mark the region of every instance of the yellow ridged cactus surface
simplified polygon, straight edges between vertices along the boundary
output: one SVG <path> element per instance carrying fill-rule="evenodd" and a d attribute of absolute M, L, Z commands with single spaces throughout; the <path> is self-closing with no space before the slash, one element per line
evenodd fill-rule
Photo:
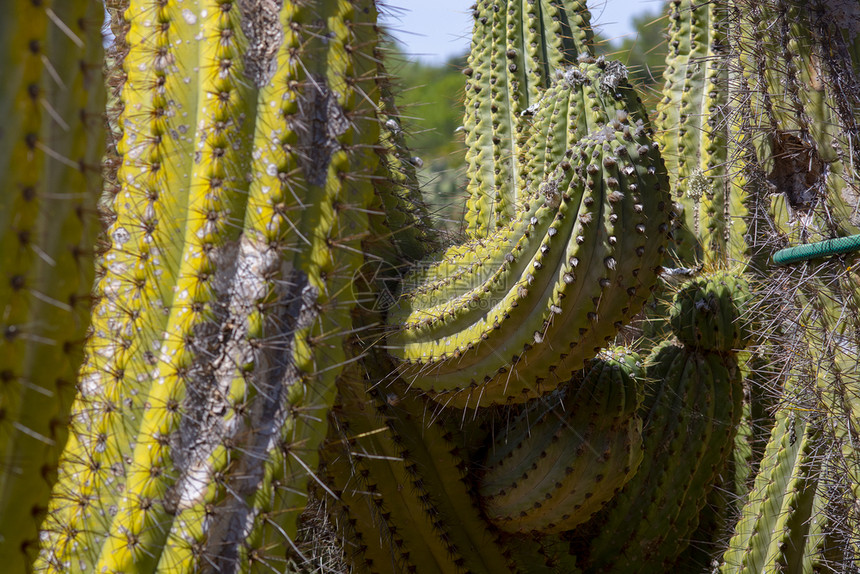
<path fill-rule="evenodd" d="M 0 198 L 0 461 L 0 563 L 6 572 L 25 572 L 38 549 L 38 525 L 45 515 L 52 484 L 57 475 L 57 458 L 67 438 L 66 427 L 89 318 L 90 290 L 94 272 L 93 253 L 98 224 L 97 202 L 101 189 L 101 160 L 104 150 L 105 135 L 102 117 L 105 91 L 101 76 L 102 50 L 99 34 L 103 10 L 100 4 L 86 0 L 55 2 L 26 1 L 4 2 L 4 17 L 0 25 L 0 67 L 3 71 L 3 86 L 0 92 L 0 172 L 5 176 Z"/>
<path fill-rule="evenodd" d="M 317 463 L 316 448 L 326 431 L 325 414 L 334 398 L 334 379 L 346 358 L 343 346 L 353 297 L 349 285 L 363 258 L 358 246 L 365 231 L 375 164 L 374 6 L 372 2 L 259 2 L 130 2 L 123 15 L 127 27 L 119 150 L 121 157 L 104 268 L 69 444 L 63 459 L 37 568 L 58 572 L 147 572 L 283 568 Z"/>

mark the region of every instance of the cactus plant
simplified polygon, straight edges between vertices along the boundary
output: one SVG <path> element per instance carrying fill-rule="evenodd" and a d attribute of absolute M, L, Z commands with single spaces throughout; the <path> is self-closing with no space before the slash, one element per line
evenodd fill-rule
<path fill-rule="evenodd" d="M 97 79 L 100 3 L 18 2 L 2 25 L 0 56 L 11 72 L 0 97 L 4 118 L 0 165 L 11 182 L 0 196 L 0 246 L 5 250 L 0 361 L 0 557 L 16 572 L 542 572 L 848 572 L 860 551 L 857 373 L 858 282 L 853 268 L 856 228 L 860 13 L 851 3 L 795 0 L 670 2 L 664 96 L 651 122 L 621 64 L 594 56 L 589 10 L 579 0 L 478 0 L 465 84 L 466 239 L 452 246 L 434 232 L 417 183 L 376 17 L 375 0 L 134 0 L 110 2 L 115 38 L 109 82 L 116 100 L 100 130 L 104 89 Z M 105 163 L 104 249 L 95 242 L 100 146 L 106 134 L 114 147 Z M 622 328 L 650 321 L 649 336 L 635 340 Z M 97 267 L 92 298 L 84 293 Z"/>

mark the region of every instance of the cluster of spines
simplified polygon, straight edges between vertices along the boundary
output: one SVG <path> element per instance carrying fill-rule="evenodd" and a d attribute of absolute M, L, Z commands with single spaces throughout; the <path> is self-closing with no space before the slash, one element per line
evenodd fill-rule
<path fill-rule="evenodd" d="M 587 58 L 583 63 L 560 72 L 556 84 L 546 93 L 535 113 L 535 123 L 554 133 L 566 150 L 540 183 L 536 181 L 515 219 L 486 242 L 479 240 L 449 249 L 436 264 L 407 280 L 419 287 L 404 294 L 389 318 L 393 331 L 388 338 L 389 350 L 403 362 L 401 372 L 416 387 L 436 393 L 440 402 L 458 407 L 526 400 L 561 383 L 612 336 L 625 318 L 636 314 L 654 281 L 667 231 L 666 184 L 661 160 L 650 139 L 650 131 L 634 93 L 626 86 L 624 69 L 618 64 Z M 560 349 L 556 333 L 568 340 L 570 349 Z M 542 122 L 555 114 L 561 120 Z M 554 339 L 553 349 L 543 343 Z"/>
<path fill-rule="evenodd" d="M 0 25 L 0 63 L 5 78 L 0 103 L 3 126 L 0 130 L 0 173 L 4 174 L 4 188 L 0 196 L 0 251 L 3 265 L 0 274 L 0 517 L 0 562 L 8 571 L 27 572 L 38 548 L 38 526 L 44 518 L 60 452 L 67 438 L 66 428 L 82 354 L 82 343 L 89 323 L 90 291 L 94 273 L 93 248 L 98 227 L 97 204 L 101 189 L 101 157 L 104 151 L 103 112 L 105 90 L 101 71 L 100 4 L 86 0 L 48 3 L 25 0 L 5 3 L 7 13 Z"/>
<path fill-rule="evenodd" d="M 317 462 L 317 447 L 326 433 L 325 413 L 334 399 L 334 379 L 345 360 L 342 337 L 348 331 L 352 272 L 359 267 L 376 158 L 375 77 L 375 8 L 372 2 L 331 1 L 314 5 L 261 1 L 253 2 L 211 1 L 192 8 L 178 2 L 131 2 L 124 13 L 128 22 L 119 150 L 122 156 L 109 236 L 113 245 L 103 256 L 104 273 L 70 441 L 46 529 L 39 568 L 49 571 L 191 571 L 209 564 L 220 571 L 283 565 Z"/>
<path fill-rule="evenodd" d="M 392 260 L 391 265 L 398 266 L 405 261 L 418 260 L 430 252 L 437 242 L 429 217 L 427 206 L 422 201 L 418 183 L 417 168 L 420 164 L 420 158 L 412 156 L 406 142 L 407 128 L 402 125 L 404 119 L 395 101 L 395 81 L 388 73 L 383 63 L 385 48 L 384 42 L 378 50 L 378 83 L 380 94 L 378 119 L 380 123 L 380 162 L 374 186 L 383 221 L 376 242 L 393 244 L 400 260 Z"/>
<path fill-rule="evenodd" d="M 828 3 L 773 2 L 735 2 L 732 13 L 732 104 L 740 112 L 732 141 L 742 147 L 738 172 L 760 177 L 748 179 L 747 192 L 760 196 L 754 200 L 769 208 L 756 227 L 772 231 L 748 236 L 765 253 L 787 241 L 797 244 L 856 233 L 856 185 L 850 152 L 854 119 L 845 120 L 844 104 L 856 100 L 856 93 L 844 94 L 845 83 L 856 82 L 856 74 L 846 62 L 841 28 L 849 22 L 834 18 L 835 5 Z M 758 481 L 725 558 L 727 571 L 744 562 L 740 555 L 747 552 L 752 569 L 766 562 L 775 568 L 820 568 L 835 570 L 845 567 L 847 554 L 857 553 L 857 517 L 843 501 L 856 495 L 860 467 L 854 449 L 845 446 L 858 412 L 853 397 L 857 382 L 850 365 L 857 365 L 857 337 L 844 326 L 856 323 L 857 287 L 843 261 L 815 262 L 781 270 L 763 268 L 767 264 L 759 258 L 752 267 L 759 276 L 759 316 L 770 318 L 759 335 L 782 356 L 773 389 L 793 389 L 800 401 L 782 390 L 776 405 L 778 421 L 789 414 L 803 427 L 815 426 L 815 438 L 806 457 L 813 469 L 806 471 L 817 501 L 810 510 L 790 501 L 786 507 L 763 504 L 761 500 L 792 499 L 792 489 L 763 496 Z M 767 536 L 750 537 L 750 515 L 758 516 L 756 528 L 767 529 L 783 524 L 791 527 L 768 543 Z M 778 449 L 781 438 L 775 429 L 768 450 Z M 834 556 L 832 541 L 839 538 L 843 556 Z M 807 538 L 806 550 L 799 550 L 797 540 Z M 825 534 L 824 549 L 814 539 Z M 773 471 L 763 465 L 759 471 L 763 474 Z M 768 186 L 774 193 L 765 197 Z"/>

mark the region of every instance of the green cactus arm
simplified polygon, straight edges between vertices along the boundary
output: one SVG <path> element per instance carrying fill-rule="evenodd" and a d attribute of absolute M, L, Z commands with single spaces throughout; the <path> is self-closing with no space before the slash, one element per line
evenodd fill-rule
<path fill-rule="evenodd" d="M 438 394 L 440 401 L 453 405 L 519 401 L 540 392 L 543 379 L 553 387 L 566 374 L 554 375 L 553 370 L 576 369 L 603 344 L 622 318 L 636 312 L 651 285 L 666 228 L 665 183 L 658 154 L 650 145 L 648 130 L 632 93 L 620 83 L 623 71 L 617 65 L 598 62 L 569 69 L 542 101 L 549 110 L 555 97 L 572 101 L 567 110 L 577 109 L 575 100 L 586 97 L 597 105 L 584 116 L 567 115 L 568 141 L 577 141 L 550 176 L 532 194 L 521 215 L 483 248 L 492 252 L 486 264 L 476 268 L 470 259 L 474 243 L 452 248 L 436 266 L 406 281 L 418 287 L 405 293 L 388 318 L 393 331 L 388 338 L 389 349 L 402 363 L 401 371 L 412 384 Z M 578 333 L 577 349 L 553 351 L 541 341 L 554 339 L 557 333 Z M 447 270 L 466 264 L 469 271 L 446 281 Z M 589 135 L 588 131 L 604 122 L 608 125 Z M 528 373 L 517 374 L 528 363 Z M 480 307 L 492 304 L 488 312 Z"/>
<path fill-rule="evenodd" d="M 513 532 L 559 533 L 572 529 L 592 516 L 634 475 L 642 459 L 641 438 L 642 421 L 636 414 L 641 401 L 640 382 L 635 380 L 637 357 L 620 355 L 616 361 L 607 353 L 604 358 L 595 360 L 583 382 L 575 379 L 542 402 L 539 410 L 527 410 L 500 435 L 490 449 L 478 487 L 484 511 L 490 521 L 503 530 Z"/>
<path fill-rule="evenodd" d="M 792 475 L 783 504 L 783 510 L 775 521 L 774 535 L 767 550 L 767 562 L 764 568 L 765 571 L 797 572 L 803 569 L 805 561 L 810 560 L 807 555 L 809 530 L 814 520 L 822 518 L 813 516 L 815 498 L 818 487 L 817 463 L 814 459 L 817 446 L 814 435 L 805 437 L 798 456 L 802 459 Z"/>
<path fill-rule="evenodd" d="M 644 458 L 639 470 L 607 507 L 590 522 L 582 526 L 576 533 L 586 548 L 583 565 L 590 569 L 623 572 L 648 572 L 670 566 L 687 545 L 714 479 L 727 457 L 740 413 L 741 393 L 734 364 L 712 354 L 703 354 L 666 344 L 656 347 L 649 359 L 646 375 L 656 385 L 646 395 L 642 413 L 648 413 L 643 420 Z"/>
<path fill-rule="evenodd" d="M 739 515 L 754 485 L 755 477 L 775 422 L 773 413 L 779 393 L 772 375 L 773 366 L 776 362 L 773 345 L 761 344 L 753 351 L 738 353 L 744 388 L 743 414 L 739 423 L 732 453 L 732 467 L 730 471 L 730 483 L 726 485 L 727 496 L 731 497 L 731 512 Z"/>
<path fill-rule="evenodd" d="M 510 567 L 493 531 L 489 529 L 469 493 L 466 478 L 467 466 L 460 457 L 450 429 L 439 420 L 429 420 L 433 415 L 422 400 L 409 396 L 404 388 L 396 386 L 367 393 L 365 381 L 343 378 L 339 384 L 341 401 L 336 411 L 337 426 L 350 434 L 324 450 L 327 472 L 338 499 L 333 505 L 340 508 L 339 522 L 352 532 L 359 547 L 354 556 L 347 550 L 347 557 L 359 572 L 417 571 L 425 572 L 509 572 Z"/>
<path fill-rule="evenodd" d="M 725 205 L 727 199 L 726 142 L 727 138 L 726 103 L 727 98 L 726 38 L 724 9 L 720 3 L 697 3 L 677 0 L 671 4 L 669 36 L 669 51 L 666 62 L 664 96 L 658 107 L 657 129 L 675 197 L 682 204 L 687 230 L 693 232 L 701 243 L 701 249 L 681 230 L 678 237 L 682 242 L 678 253 L 684 263 L 691 265 L 701 258 L 708 262 L 723 260 L 727 235 Z"/>
<path fill-rule="evenodd" d="M 173 214 L 184 220 L 175 279 L 175 294 L 168 311 L 154 376 L 150 386 L 141 390 L 146 402 L 129 455 L 130 462 L 124 471 L 125 487 L 115 515 L 108 521 L 104 544 L 99 545 L 94 570 L 143 572 L 155 568 L 162 556 L 173 556 L 173 545 L 168 543 L 173 513 L 193 531 L 196 522 L 189 520 L 186 511 L 217 489 L 209 485 L 212 470 L 224 465 L 227 454 L 220 444 L 217 427 L 208 429 L 208 435 L 187 422 L 184 410 L 201 426 L 217 424 L 208 414 L 190 412 L 205 395 L 204 383 L 217 387 L 228 404 L 234 403 L 238 385 L 230 385 L 230 371 L 218 377 L 202 373 L 199 357 L 204 348 L 218 357 L 212 341 L 206 341 L 206 324 L 217 321 L 225 298 L 232 296 L 227 268 L 233 260 L 239 274 L 245 264 L 241 259 L 256 238 L 239 239 L 239 228 L 229 223 L 243 219 L 247 186 L 234 169 L 246 162 L 251 152 L 248 138 L 238 119 L 247 116 L 248 125 L 254 126 L 256 93 L 251 85 L 240 86 L 234 81 L 243 73 L 242 58 L 234 39 L 223 42 L 200 41 L 193 59 L 178 60 L 181 66 L 198 68 L 190 101 L 194 122 L 190 136 L 195 156 L 177 162 L 174 178 L 183 178 L 188 202 Z M 171 18 L 182 18 L 194 34 L 206 38 L 231 37 L 239 32 L 238 9 L 225 11 L 216 3 L 200 5 L 199 11 L 182 11 L 176 6 Z M 129 83 L 143 82 L 133 65 L 155 66 L 145 42 L 140 52 L 131 51 L 127 58 Z M 199 451 L 186 444 L 183 435 L 207 436 Z M 126 14 L 133 19 L 140 7 L 131 3 Z M 231 60 L 231 67 L 220 73 L 224 60 Z M 126 134 L 134 130 L 126 114 Z M 175 559 L 177 572 L 183 570 L 183 561 Z M 201 281 L 201 274 L 211 274 L 211 281 Z M 158 191 L 167 195 L 169 188 Z M 260 295 L 249 293 L 252 300 Z"/>
<path fill-rule="evenodd" d="M 656 563 L 656 557 L 661 557 L 665 566 L 673 563 L 675 559 L 684 549 L 698 540 L 692 535 L 700 524 L 703 504 L 715 497 L 725 497 L 726 492 L 715 492 L 720 474 L 726 471 L 727 462 L 731 455 L 742 411 L 742 394 L 740 370 L 735 357 L 713 353 L 706 353 L 704 359 L 715 381 L 713 398 L 714 402 L 713 425 L 712 435 L 704 448 L 714 451 L 706 454 L 700 451 L 699 456 L 715 461 L 710 465 L 703 462 L 688 483 L 686 499 L 673 522 L 665 543 L 651 560 Z M 695 499 L 699 492 L 706 492 L 706 499 Z"/>
<path fill-rule="evenodd" d="M 697 437 L 692 442 L 688 436 L 681 446 L 679 452 L 695 461 L 688 469 L 680 469 L 661 480 L 662 488 L 656 504 L 652 504 L 643 515 L 644 519 L 634 538 L 644 542 L 638 545 L 629 545 L 623 558 L 617 560 L 618 564 L 628 563 L 631 571 L 646 572 L 660 564 L 665 568 L 672 563 L 689 542 L 689 536 L 695 529 L 700 511 L 712 486 L 714 477 L 722 466 L 733 438 L 739 392 L 731 372 L 731 362 L 721 358 L 716 361 L 711 353 L 686 359 L 694 365 L 690 377 L 698 380 L 692 388 L 699 387 L 699 396 L 691 393 L 688 397 L 693 406 L 685 430 Z M 664 526 L 656 527 L 664 520 Z"/>
<path fill-rule="evenodd" d="M 607 542 L 609 530 L 622 529 L 617 532 L 626 540 L 630 539 L 635 527 L 628 518 L 621 515 L 634 517 L 634 522 L 639 520 L 644 510 L 645 500 L 637 498 L 640 493 L 632 488 L 641 480 L 643 488 L 649 486 L 655 491 L 662 486 L 655 480 L 642 480 L 653 475 L 659 479 L 659 463 L 655 459 L 655 450 L 661 453 L 677 448 L 679 433 L 675 433 L 675 426 L 685 421 L 685 409 L 679 409 L 677 417 L 671 416 L 672 406 L 687 397 L 671 387 L 684 376 L 687 365 L 682 349 L 667 342 L 656 347 L 652 352 L 646 364 L 646 381 L 653 379 L 657 384 L 645 387 L 645 399 L 641 409 L 643 424 L 643 451 L 650 454 L 645 456 L 632 480 L 633 484 L 628 484 L 601 513 L 575 531 L 574 535 L 581 540 L 586 555 L 586 565 L 593 563 L 610 564 L 601 553 L 601 547 L 612 547 L 617 554 L 617 546 Z M 614 508 L 623 508 L 622 512 L 613 513 Z M 686 377 L 683 381 L 691 381 L 692 377 Z M 648 492 L 647 498 L 651 498 L 652 493 Z"/>
<path fill-rule="evenodd" d="M 787 409 L 780 412 L 755 481 L 755 486 L 744 509 L 728 548 L 722 559 L 721 572 L 762 572 L 768 560 L 776 558 L 776 547 L 772 544 L 778 521 L 784 522 L 795 512 L 789 503 L 797 494 L 796 489 L 799 484 L 805 488 L 806 479 L 801 473 L 802 468 L 807 468 L 811 459 L 810 444 L 807 435 L 807 423 Z"/>
<path fill-rule="evenodd" d="M 180 133 L 189 131 L 188 120 L 175 124 L 172 138 L 167 119 L 168 102 L 176 102 L 184 108 L 195 107 L 189 89 L 175 74 L 168 80 L 165 68 L 158 70 L 133 49 L 126 58 L 129 70 L 142 66 L 136 82 L 120 92 L 125 111 L 135 111 L 130 120 L 117 123 L 123 132 L 117 147 L 121 157 L 116 180 L 127 183 L 115 192 L 114 219 L 107 233 L 113 247 L 103 257 L 104 272 L 96 287 L 96 305 L 93 312 L 93 331 L 88 341 L 85 363 L 80 376 L 80 390 L 73 411 L 73 424 L 45 529 L 44 547 L 50 549 L 50 556 L 36 567 L 73 568 L 84 569 L 93 566 L 98 548 L 80 543 L 85 534 L 104 535 L 109 521 L 93 508 L 109 508 L 117 498 L 118 477 L 124 474 L 125 461 L 130 454 L 145 399 L 144 384 L 157 362 L 158 338 L 167 321 L 162 309 L 170 307 L 179 256 L 175 246 L 181 244 L 183 228 L 176 216 L 188 194 L 177 173 L 192 154 L 192 145 Z M 163 46 L 169 43 L 168 36 L 178 31 L 193 37 L 194 32 L 177 11 L 164 10 L 157 14 L 171 25 L 159 29 L 152 41 Z M 143 26 L 143 19 L 124 22 L 127 32 L 119 38 L 123 46 L 143 46 L 153 32 Z M 177 43 L 174 58 L 190 59 L 187 54 L 196 54 L 196 44 Z M 151 169 L 164 164 L 178 169 Z M 159 193 L 163 189 L 172 189 L 174 193 Z"/>
<path fill-rule="evenodd" d="M 442 572 L 446 565 L 450 566 L 444 536 L 425 515 L 421 498 L 427 495 L 426 490 L 401 487 L 410 484 L 410 474 L 405 470 L 406 463 L 397 453 L 397 446 L 371 398 L 366 395 L 364 382 L 347 372 L 338 383 L 339 390 L 338 399 L 332 412 L 333 420 L 328 443 L 322 451 L 321 473 L 337 498 L 326 504 L 340 535 L 350 541 L 344 545 L 344 560 L 359 572 L 380 572 L 417 569 L 419 565 L 429 572 Z"/>
<path fill-rule="evenodd" d="M 517 164 L 517 144 L 521 139 L 518 117 L 540 99 L 541 92 L 549 86 L 552 73 L 563 66 L 573 64 L 580 54 L 588 54 L 591 40 L 590 17 L 584 2 L 561 2 L 546 0 L 527 2 L 520 0 L 504 3 L 480 0 L 474 8 L 475 23 L 472 46 L 466 70 L 465 117 L 468 174 L 467 231 L 471 236 L 484 237 L 496 228 L 507 225 L 515 216 L 518 205 L 527 191 L 520 185 L 523 175 Z"/>
<path fill-rule="evenodd" d="M 379 198 L 387 229 L 378 240 L 391 239 L 396 247 L 401 259 L 409 261 L 419 260 L 432 252 L 438 241 L 433 231 L 427 207 L 422 201 L 418 185 L 416 162 L 406 144 L 406 133 L 401 123 L 403 119 L 395 101 L 395 90 L 392 85 L 393 81 L 380 59 L 377 68 L 380 94 L 379 117 L 381 133 L 381 157 L 379 169 L 376 175 L 374 188 Z M 399 265 L 401 261 L 393 261 L 391 265 Z"/>
<path fill-rule="evenodd" d="M 90 290 L 94 273 L 93 253 L 98 226 L 97 203 L 102 188 L 101 162 L 105 141 L 102 123 L 105 89 L 100 67 L 102 6 L 86 1 L 42 3 L 6 2 L 6 14 L 0 26 L 0 63 L 5 75 L 0 97 L 0 173 L 4 174 L 4 187 L 0 195 L 0 333 L 0 555 L 0 561 L 10 572 L 29 572 L 38 547 L 38 532 L 56 476 L 58 458 L 67 438 L 66 425 L 82 355 L 82 342 L 89 324 Z"/>

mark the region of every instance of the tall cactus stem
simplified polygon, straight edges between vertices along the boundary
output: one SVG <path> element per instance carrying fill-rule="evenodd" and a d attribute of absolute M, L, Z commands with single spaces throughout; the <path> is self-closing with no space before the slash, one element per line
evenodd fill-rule
<path fill-rule="evenodd" d="M 353 302 L 350 280 L 363 261 L 361 245 L 378 157 L 374 98 L 376 62 L 371 55 L 376 41 L 374 2 L 334 0 L 313 4 L 270 1 L 184 3 L 131 1 L 123 95 L 120 185 L 113 207 L 117 218 L 109 231 L 113 244 L 105 256 L 108 272 L 98 285 L 102 295 L 73 430 L 75 439 L 67 451 L 38 567 L 46 571 L 189 571 L 209 567 L 228 573 L 246 565 L 261 570 L 285 564 L 317 462 L 317 449 L 327 431 L 325 414 L 334 400 L 334 379 L 347 358 L 343 346 Z"/>
<path fill-rule="evenodd" d="M 89 317 L 94 269 L 93 256 L 98 225 L 97 203 L 101 190 L 101 159 L 105 144 L 103 117 L 105 86 L 101 72 L 102 51 L 100 29 L 103 6 L 88 0 L 58 2 L 11 1 L 4 4 L 7 13 L 0 24 L 0 64 L 5 76 L 0 98 L 0 171 L 5 177 L 0 199 L 0 333 L 0 557 L 0 562 L 9 572 L 28 572 L 38 548 L 38 528 L 45 515 L 52 484 L 56 480 L 58 456 L 67 439 L 67 425 Z"/>

